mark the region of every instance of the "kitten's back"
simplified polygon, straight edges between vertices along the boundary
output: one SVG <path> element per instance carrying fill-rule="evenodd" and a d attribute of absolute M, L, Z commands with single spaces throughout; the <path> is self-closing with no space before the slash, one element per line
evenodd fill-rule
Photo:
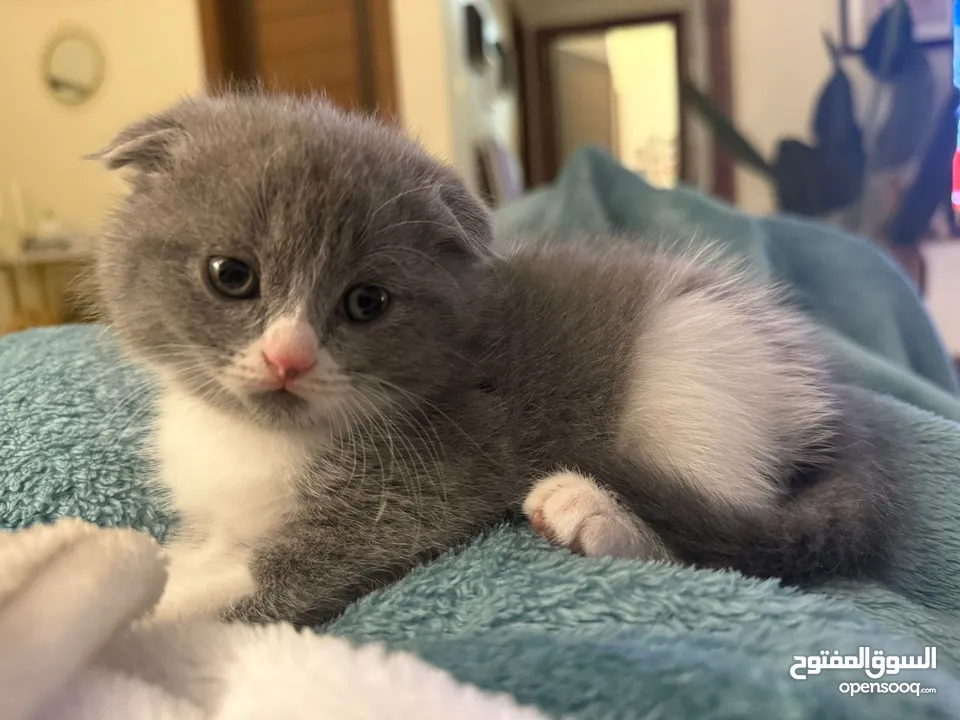
<path fill-rule="evenodd" d="M 712 567 L 734 567 L 754 575 L 800 580 L 819 574 L 851 574 L 881 552 L 897 512 L 893 480 L 873 465 L 865 439 L 876 433 L 845 393 L 835 385 L 811 323 L 775 288 L 713 254 L 651 252 L 629 242 L 608 240 L 572 244 L 538 242 L 514 246 L 495 267 L 495 316 L 504 318 L 491 332 L 488 361 L 510 409 L 511 432 L 533 478 L 567 466 L 595 476 L 661 535 L 680 560 Z"/>
<path fill-rule="evenodd" d="M 626 240 L 589 240 L 575 243 L 524 242 L 511 248 L 496 270 L 498 311 L 508 318 L 497 331 L 499 340 L 490 357 L 516 396 L 548 409 L 558 419 L 547 427 L 529 429 L 531 446 L 554 445 L 573 447 L 584 432 L 606 445 L 685 478 L 721 501 L 759 505 L 769 500 L 769 478 L 802 458 L 803 448 L 819 441 L 821 428 L 831 414 L 825 364 L 808 322 L 785 302 L 782 294 L 713 253 L 650 251 Z"/>

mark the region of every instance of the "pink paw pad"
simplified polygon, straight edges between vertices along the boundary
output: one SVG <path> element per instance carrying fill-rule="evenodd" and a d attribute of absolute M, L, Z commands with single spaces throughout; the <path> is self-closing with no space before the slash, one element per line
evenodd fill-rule
<path fill-rule="evenodd" d="M 553 543 L 579 554 L 595 557 L 603 556 L 636 557 L 642 554 L 643 538 L 629 513 L 620 507 L 614 499 L 591 479 L 573 472 L 564 471 L 544 478 L 536 483 L 524 502 L 523 509 L 536 533 Z"/>

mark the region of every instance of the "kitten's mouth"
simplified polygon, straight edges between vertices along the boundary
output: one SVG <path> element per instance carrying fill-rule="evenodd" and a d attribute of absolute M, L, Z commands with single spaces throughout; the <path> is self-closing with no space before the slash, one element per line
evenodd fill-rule
<path fill-rule="evenodd" d="M 285 386 L 256 393 L 255 396 L 258 400 L 264 400 L 268 402 L 299 403 L 307 403 L 306 399 L 288 386 Z"/>
<path fill-rule="evenodd" d="M 252 409 L 259 415 L 277 423 L 301 425 L 313 416 L 311 404 L 307 399 L 297 394 L 288 388 L 278 388 L 280 389 L 261 391 L 248 396 L 248 401 Z"/>
<path fill-rule="evenodd" d="M 264 387 L 255 394 L 268 395 L 287 396 L 303 398 L 303 395 L 297 391 L 291 382 L 283 383 L 283 381 Z"/>

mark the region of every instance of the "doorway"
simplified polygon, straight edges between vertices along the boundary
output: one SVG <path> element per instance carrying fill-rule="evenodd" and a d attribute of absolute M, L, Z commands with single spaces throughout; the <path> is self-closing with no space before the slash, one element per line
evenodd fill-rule
<path fill-rule="evenodd" d="M 528 188 L 553 182 L 576 142 L 600 145 L 626 165 L 647 175 L 655 185 L 692 184 L 730 202 L 736 197 L 734 166 L 730 156 L 697 125 L 692 113 L 681 106 L 681 82 L 689 78 L 704 89 L 715 106 L 728 117 L 733 112 L 731 53 L 731 0 L 671 0 L 669 12 L 618 14 L 611 3 L 565 5 L 565 13 L 545 14 L 546 1 L 523 0 L 529 12 L 515 15 L 514 34 L 518 69 L 522 159 Z M 590 90 L 573 90 L 579 82 Z"/>
<path fill-rule="evenodd" d="M 573 153 L 585 145 L 595 145 L 604 149 L 629 169 L 641 175 L 658 187 L 674 187 L 681 178 L 681 162 L 684 132 L 679 90 L 680 65 L 679 22 L 673 19 L 617 27 L 608 30 L 563 34 L 553 39 L 549 50 L 553 104 L 553 143 L 551 164 L 561 168 Z"/>

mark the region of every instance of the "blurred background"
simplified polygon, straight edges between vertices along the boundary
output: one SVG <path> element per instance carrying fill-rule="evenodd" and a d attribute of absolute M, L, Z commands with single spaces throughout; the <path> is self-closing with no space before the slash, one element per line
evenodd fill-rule
<path fill-rule="evenodd" d="M 225 82 L 261 79 L 271 91 L 324 92 L 338 104 L 375 111 L 419 137 L 430 151 L 453 165 L 495 207 L 555 178 L 569 156 L 585 145 L 598 145 L 656 186 L 691 185 L 756 215 L 789 212 L 840 225 L 877 243 L 902 264 L 924 295 L 952 351 L 960 355 L 960 249 L 950 208 L 950 165 L 956 146 L 956 96 L 952 81 L 952 0 L 157 0 L 0 0 L 0 275 L 0 332 L 84 319 L 82 296 L 67 291 L 92 249 L 98 226 L 123 187 L 120 179 L 81 157 L 101 147 L 122 125 L 187 95 L 216 92 Z"/>

